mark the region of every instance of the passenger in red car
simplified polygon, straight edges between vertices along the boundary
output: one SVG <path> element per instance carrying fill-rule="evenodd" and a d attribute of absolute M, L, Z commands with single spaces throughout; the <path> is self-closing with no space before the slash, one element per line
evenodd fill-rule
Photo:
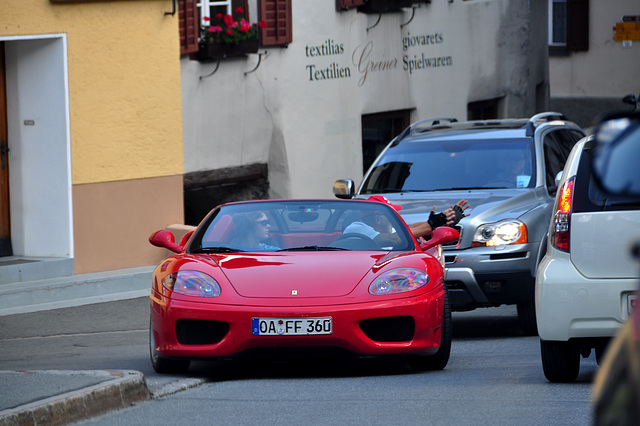
<path fill-rule="evenodd" d="M 267 215 L 261 211 L 253 212 L 235 215 L 233 219 L 234 221 L 237 234 L 234 239 L 230 242 L 231 246 L 247 251 L 273 251 L 281 249 L 275 246 L 269 245 L 263 242 L 269 237 L 270 224 Z"/>

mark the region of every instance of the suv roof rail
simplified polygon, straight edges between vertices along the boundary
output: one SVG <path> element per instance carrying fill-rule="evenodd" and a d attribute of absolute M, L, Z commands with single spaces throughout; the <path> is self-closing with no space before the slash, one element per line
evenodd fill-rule
<path fill-rule="evenodd" d="M 448 121 L 449 123 L 458 122 L 457 118 L 449 117 L 431 117 L 433 118 L 429 118 L 418 121 L 410 125 L 409 128 L 410 132 L 413 133 L 413 129 L 418 127 L 418 126 L 428 122 L 431 122 L 430 126 L 434 126 L 440 124 L 441 121 Z"/>
<path fill-rule="evenodd" d="M 566 120 L 566 117 L 562 113 L 556 112 L 545 112 L 536 114 L 530 118 L 526 126 L 526 136 L 533 136 L 535 132 L 535 127 L 541 122 L 547 122 L 555 120 Z"/>
<path fill-rule="evenodd" d="M 443 117 L 434 117 L 421 120 L 411 124 L 400 134 L 392 141 L 393 145 L 392 146 L 396 145 L 407 136 L 414 133 L 417 133 L 417 128 L 426 123 L 430 122 L 430 125 L 423 127 L 424 129 L 440 124 L 441 121 L 447 121 L 451 123 L 458 122 L 457 118 Z"/>

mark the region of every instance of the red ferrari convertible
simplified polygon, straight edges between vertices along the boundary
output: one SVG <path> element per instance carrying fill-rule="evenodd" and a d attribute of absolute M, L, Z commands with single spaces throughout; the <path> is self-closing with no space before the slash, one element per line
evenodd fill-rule
<path fill-rule="evenodd" d="M 446 288 L 443 284 L 443 257 L 440 245 L 458 238 L 458 231 L 445 227 L 437 228 L 429 241 L 418 243 L 392 204 L 377 201 L 312 199 L 252 201 L 225 204 L 213 209 L 197 228 L 176 244 L 172 233 L 163 229 L 151 235 L 150 243 L 176 252 L 154 268 L 151 293 L 150 351 L 153 368 L 159 373 L 186 372 L 191 360 L 291 353 L 308 350 L 316 354 L 323 350 L 366 356 L 400 355 L 408 360 L 412 368 L 420 370 L 443 369 L 448 362 L 452 336 L 451 317 Z"/>

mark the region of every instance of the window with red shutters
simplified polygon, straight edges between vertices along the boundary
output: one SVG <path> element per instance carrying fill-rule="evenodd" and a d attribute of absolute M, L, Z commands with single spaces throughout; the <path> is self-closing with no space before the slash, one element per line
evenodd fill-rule
<path fill-rule="evenodd" d="M 180 54 L 183 55 L 198 52 L 199 23 L 198 22 L 198 10 L 196 0 L 179 0 L 179 24 L 180 46 Z"/>
<path fill-rule="evenodd" d="M 292 4 L 291 0 L 259 0 L 259 6 L 260 20 L 265 20 L 266 27 L 261 29 L 261 44 L 264 46 L 285 46 L 292 42 Z"/>

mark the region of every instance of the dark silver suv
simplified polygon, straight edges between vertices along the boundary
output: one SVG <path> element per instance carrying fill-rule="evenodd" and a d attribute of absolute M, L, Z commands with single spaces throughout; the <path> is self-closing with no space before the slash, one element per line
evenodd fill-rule
<path fill-rule="evenodd" d="M 469 216 L 459 221 L 460 240 L 444 247 L 447 272 L 446 280 L 453 310 L 461 311 L 517 303 L 519 322 L 525 334 L 537 334 L 534 299 L 534 290 L 536 267 L 545 253 L 548 227 L 556 191 L 556 176 L 562 170 L 573 145 L 584 136 L 582 129 L 557 112 L 539 113 L 529 119 L 507 119 L 459 122 L 449 118 L 427 119 L 413 124 L 387 145 L 365 175 L 362 185 L 356 192 L 353 180 L 339 180 L 334 184 L 333 193 L 340 198 L 366 198 L 375 194 L 382 194 L 392 202 L 404 206 L 400 212 L 407 223 L 426 220 L 434 205 L 440 212 L 463 198 L 470 201 Z"/>

